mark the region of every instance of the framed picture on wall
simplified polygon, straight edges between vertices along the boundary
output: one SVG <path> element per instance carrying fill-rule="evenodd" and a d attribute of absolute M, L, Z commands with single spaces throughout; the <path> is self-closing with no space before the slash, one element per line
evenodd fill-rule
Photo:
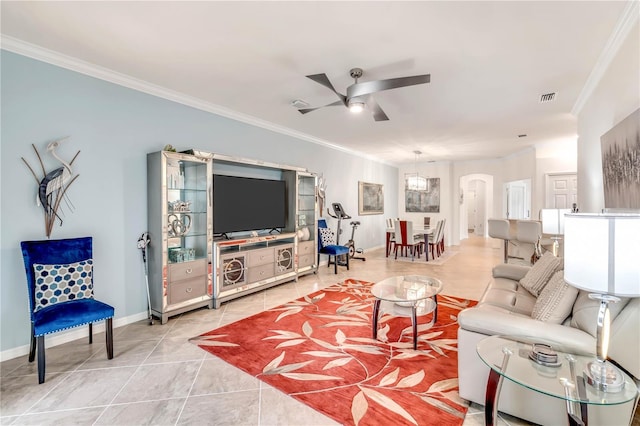
<path fill-rule="evenodd" d="M 638 170 L 640 155 L 640 109 L 638 109 L 611 129 L 601 137 L 602 153 L 603 181 L 605 208 L 612 209 L 640 209 L 640 177 Z"/>
<path fill-rule="evenodd" d="M 384 202 L 383 185 L 379 184 L 363 182 L 360 181 L 358 191 L 359 201 L 358 205 L 359 207 L 359 215 L 369 215 L 384 214 Z"/>
<path fill-rule="evenodd" d="M 405 211 L 407 212 L 428 213 L 426 212 L 436 213 L 440 212 L 440 178 L 427 178 L 428 184 L 426 190 L 416 190 L 405 188 Z"/>

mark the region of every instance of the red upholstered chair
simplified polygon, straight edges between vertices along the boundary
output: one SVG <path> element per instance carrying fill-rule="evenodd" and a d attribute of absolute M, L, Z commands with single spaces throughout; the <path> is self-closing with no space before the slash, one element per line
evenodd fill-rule
<path fill-rule="evenodd" d="M 410 252 L 413 261 L 415 255 L 420 255 L 420 248 L 423 244 L 423 242 L 414 239 L 413 230 L 413 223 L 409 221 L 399 221 L 401 220 L 395 222 L 395 247 L 394 251 L 396 260 L 398 248 L 406 252 L 407 248 Z"/>

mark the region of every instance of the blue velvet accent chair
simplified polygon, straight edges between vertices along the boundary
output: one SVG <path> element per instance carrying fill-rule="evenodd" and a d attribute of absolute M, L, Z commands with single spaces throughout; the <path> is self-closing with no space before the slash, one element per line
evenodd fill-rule
<path fill-rule="evenodd" d="M 338 265 L 345 266 L 349 270 L 349 247 L 333 244 L 324 244 L 321 235 L 321 229 L 328 229 L 325 219 L 318 219 L 318 264 L 320 263 L 320 254 L 328 255 L 328 268 L 333 262 L 334 266 L 334 271 L 336 275 Z M 341 260 L 344 259 L 344 262 Z"/>
<path fill-rule="evenodd" d="M 21 245 L 28 288 L 31 323 L 29 362 L 33 362 L 37 346 L 38 362 L 38 379 L 40 384 L 45 381 L 45 335 L 87 324 L 89 325 L 89 343 L 92 344 L 92 323 L 105 320 L 106 330 L 106 346 L 108 359 L 113 359 L 113 332 L 112 321 L 114 314 L 114 307 L 93 299 L 92 246 L 92 237 L 83 237 L 70 239 L 33 241 L 22 241 Z M 47 287 L 42 280 L 45 275 L 58 278 Z M 74 266 L 79 262 L 84 265 L 84 270 Z M 61 286 L 59 280 L 65 281 Z"/>

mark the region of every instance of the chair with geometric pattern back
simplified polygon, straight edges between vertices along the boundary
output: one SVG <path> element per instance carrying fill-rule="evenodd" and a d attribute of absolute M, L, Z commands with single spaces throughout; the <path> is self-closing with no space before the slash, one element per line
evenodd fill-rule
<path fill-rule="evenodd" d="M 349 248 L 345 246 L 335 244 L 335 239 L 331 230 L 327 226 L 325 219 L 318 219 L 318 265 L 320 261 L 320 255 L 323 254 L 328 256 L 328 268 L 333 262 L 334 266 L 334 271 L 337 275 L 337 267 L 339 263 L 338 257 L 345 259 L 344 264 L 339 264 L 346 267 L 349 271 Z"/>
<path fill-rule="evenodd" d="M 89 343 L 92 343 L 92 323 L 105 320 L 107 358 L 113 359 L 113 332 L 112 321 L 114 314 L 114 307 L 93 299 L 93 261 L 91 237 L 69 239 L 32 241 L 22 241 L 21 245 L 28 288 L 31 328 L 29 362 L 33 362 L 37 347 L 38 361 L 38 379 L 40 384 L 45 381 L 45 335 L 87 324 L 89 325 Z"/>

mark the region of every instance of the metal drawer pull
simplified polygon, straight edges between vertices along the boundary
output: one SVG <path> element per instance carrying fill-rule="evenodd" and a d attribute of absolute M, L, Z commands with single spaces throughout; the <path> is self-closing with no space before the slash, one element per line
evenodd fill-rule
<path fill-rule="evenodd" d="M 191 287 L 189 287 L 186 289 L 186 293 L 191 293 L 193 291 Z"/>
<path fill-rule="evenodd" d="M 193 272 L 192 269 L 193 268 L 190 268 L 185 271 L 187 274 L 191 274 Z"/>

